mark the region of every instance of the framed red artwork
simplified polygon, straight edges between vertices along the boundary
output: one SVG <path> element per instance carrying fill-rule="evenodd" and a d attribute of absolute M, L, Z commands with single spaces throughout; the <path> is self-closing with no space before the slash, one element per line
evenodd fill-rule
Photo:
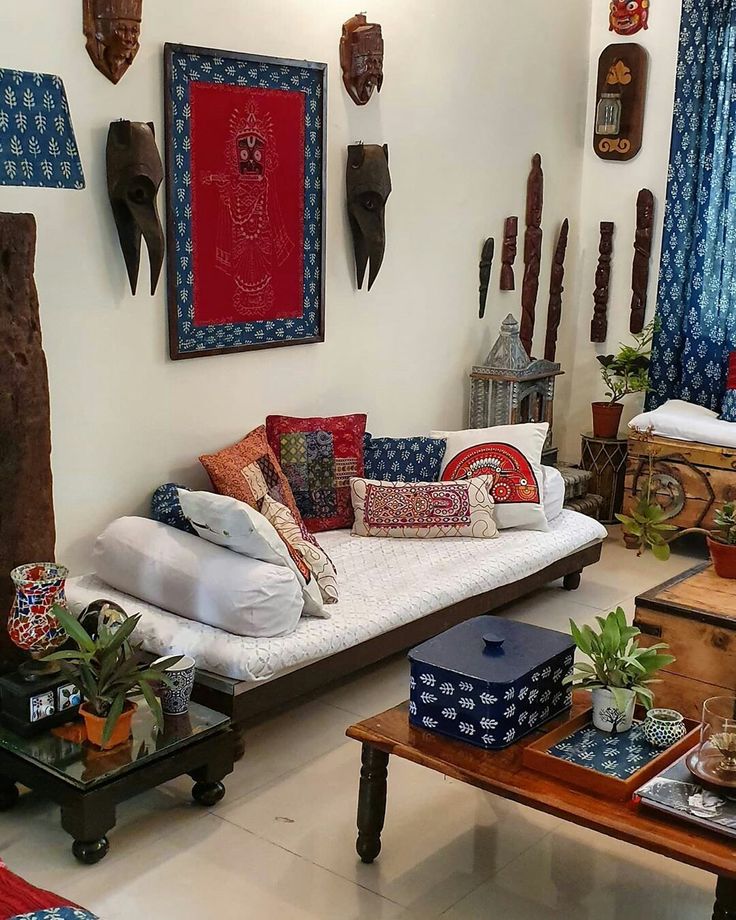
<path fill-rule="evenodd" d="M 169 247 L 168 251 L 170 357 L 177 359 L 324 340 L 325 176 L 325 145 L 326 65 L 167 44 L 165 48 Z"/>

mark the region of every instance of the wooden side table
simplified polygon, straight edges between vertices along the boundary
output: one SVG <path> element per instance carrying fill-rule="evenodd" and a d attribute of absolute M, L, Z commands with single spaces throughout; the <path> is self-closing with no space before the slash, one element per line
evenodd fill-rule
<path fill-rule="evenodd" d="M 108 751 L 99 751 L 80 739 L 80 725 L 73 723 L 32 738 L 22 738 L 6 728 L 0 728 L 0 811 L 12 808 L 19 800 L 17 782 L 43 794 L 61 806 L 61 825 L 73 838 L 73 854 L 81 863 L 94 864 L 104 858 L 110 848 L 106 834 L 116 825 L 116 805 L 142 792 L 182 775 L 189 775 L 194 781 L 192 796 L 202 806 L 211 807 L 223 798 L 226 791 L 222 781 L 233 769 L 235 740 L 229 718 L 195 703 L 190 704 L 190 711 L 183 716 L 167 717 L 164 732 L 159 733 L 148 705 L 142 699 L 133 718 L 132 735 L 128 741 Z"/>
<path fill-rule="evenodd" d="M 628 450 L 628 442 L 626 438 L 617 438 L 613 439 L 597 438 L 591 435 L 582 435 L 581 466 L 592 473 L 589 489 L 592 493 L 602 496 L 604 500 L 600 518 L 602 523 L 616 523 L 615 515 L 622 511 Z"/>

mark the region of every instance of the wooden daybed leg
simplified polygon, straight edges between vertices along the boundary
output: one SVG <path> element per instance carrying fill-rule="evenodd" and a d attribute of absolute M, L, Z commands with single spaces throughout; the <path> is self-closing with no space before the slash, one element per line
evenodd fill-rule
<path fill-rule="evenodd" d="M 578 589 L 581 583 L 582 569 L 581 571 L 570 573 L 564 576 L 563 581 L 563 588 L 567 591 L 574 591 Z"/>
<path fill-rule="evenodd" d="M 231 731 L 234 737 L 234 762 L 239 762 L 244 757 L 246 748 L 245 739 L 245 730 L 244 726 L 236 724 L 232 724 Z"/>

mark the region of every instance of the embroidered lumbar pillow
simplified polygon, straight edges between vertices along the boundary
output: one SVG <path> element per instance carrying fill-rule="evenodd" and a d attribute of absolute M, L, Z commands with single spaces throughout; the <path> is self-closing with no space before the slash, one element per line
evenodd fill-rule
<path fill-rule="evenodd" d="M 532 530 L 547 531 L 548 527 L 543 500 L 543 474 L 541 460 L 549 428 L 547 423 L 513 425 L 453 432 L 432 432 L 432 437 L 447 439 L 447 446 L 442 466 L 441 480 L 451 481 L 484 475 L 492 477 L 491 491 L 495 505 L 495 519 L 499 529 L 519 527 Z"/>
<path fill-rule="evenodd" d="M 285 566 L 293 571 L 302 590 L 305 615 L 329 618 L 329 614 L 324 610 L 321 592 L 311 570 L 299 556 L 295 555 L 266 517 L 249 505 L 230 497 L 207 492 L 196 492 L 180 489 L 179 496 L 182 512 L 197 535 L 208 542 L 228 549 L 240 555 L 279 566 Z M 266 495 L 264 501 L 271 500 Z"/>
<path fill-rule="evenodd" d="M 216 491 L 244 502 L 259 510 L 264 496 L 268 495 L 289 507 L 295 515 L 299 514 L 289 483 L 268 443 L 265 426 L 261 426 L 251 432 L 239 442 L 214 454 L 200 456 L 200 461 L 206 470 Z"/>
<path fill-rule="evenodd" d="M 323 603 L 329 605 L 337 603 L 339 599 L 337 574 L 332 561 L 313 535 L 309 533 L 304 525 L 296 520 L 288 508 L 266 496 L 264 500 L 262 510 L 263 514 L 272 525 L 291 553 L 312 575 L 319 589 Z"/>
<path fill-rule="evenodd" d="M 350 477 L 364 475 L 364 440 L 366 416 L 360 414 L 327 418 L 297 418 L 281 416 L 269 416 L 266 421 L 268 442 L 289 483 L 299 511 L 308 530 L 317 532 L 350 527 L 354 519 L 350 499 Z"/>
<path fill-rule="evenodd" d="M 442 483 L 389 483 L 356 478 L 351 480 L 351 492 L 355 518 L 353 534 L 361 536 L 407 538 L 432 538 L 455 537 L 493 538 L 497 536 L 493 503 L 490 493 L 491 477 L 481 476 L 470 480 Z"/>
<path fill-rule="evenodd" d="M 434 482 L 438 480 L 446 447 L 445 440 L 425 437 L 397 438 L 374 438 L 366 432 L 364 443 L 365 478 L 379 481 Z"/>

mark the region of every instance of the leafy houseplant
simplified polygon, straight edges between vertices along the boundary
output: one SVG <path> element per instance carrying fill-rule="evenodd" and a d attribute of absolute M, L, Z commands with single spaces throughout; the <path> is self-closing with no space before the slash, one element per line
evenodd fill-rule
<path fill-rule="evenodd" d="M 634 345 L 621 345 L 617 355 L 598 356 L 597 360 L 601 366 L 601 375 L 605 385 L 608 402 L 596 402 L 592 403 L 594 436 L 602 438 L 616 438 L 623 409 L 622 400 L 628 395 L 644 392 L 648 389 L 651 348 L 655 331 L 655 319 L 639 333 L 634 336 Z"/>
<path fill-rule="evenodd" d="M 85 701 L 80 710 L 85 721 L 89 740 L 105 750 L 127 739 L 130 734 L 130 720 L 137 706 L 129 698 L 141 691 L 149 706 L 160 730 L 163 726 L 163 716 L 160 704 L 153 690 L 153 684 L 170 684 L 170 678 L 164 673 L 166 669 L 179 661 L 181 656 L 165 659 L 152 668 L 145 663 L 140 647 L 131 645 L 130 638 L 140 620 L 140 616 L 132 616 L 116 627 L 100 622 L 96 637 L 92 637 L 72 614 L 63 607 L 55 606 L 53 613 L 76 648 L 60 650 L 45 657 L 45 661 L 58 661 L 66 678 L 80 688 Z"/>
<path fill-rule="evenodd" d="M 571 635 L 578 649 L 589 658 L 589 662 L 576 662 L 573 674 L 566 678 L 566 683 L 593 691 L 593 723 L 597 728 L 615 734 L 631 729 L 635 704 L 638 700 L 647 710 L 653 706 L 653 693 L 650 688 L 658 670 L 676 660 L 664 651 L 669 647 L 663 643 L 644 648 L 639 646 L 640 629 L 627 624 L 624 610 L 619 607 L 604 617 L 596 617 L 599 627 L 598 631 L 587 625 L 580 627 L 570 620 Z"/>

